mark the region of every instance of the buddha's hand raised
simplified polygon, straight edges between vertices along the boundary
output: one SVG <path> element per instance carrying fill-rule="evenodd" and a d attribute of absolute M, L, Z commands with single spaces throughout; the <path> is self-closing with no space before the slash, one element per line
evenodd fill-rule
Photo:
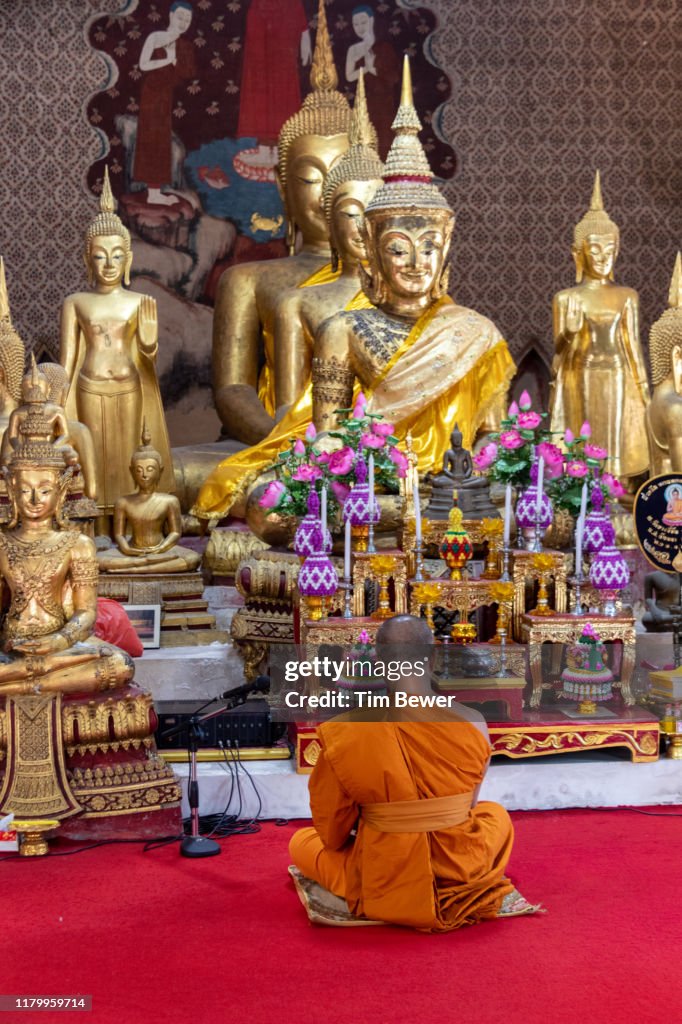
<path fill-rule="evenodd" d="M 574 334 L 578 333 L 582 328 L 584 320 L 584 312 L 582 304 L 579 298 L 574 295 L 569 295 L 567 303 L 566 314 L 566 328 L 567 332 Z"/>
<path fill-rule="evenodd" d="M 68 640 L 61 632 L 56 632 L 39 638 L 23 640 L 12 644 L 12 649 L 20 653 L 31 656 L 42 656 L 61 652 L 67 649 L 70 645 Z"/>
<path fill-rule="evenodd" d="M 148 351 L 153 351 L 156 347 L 158 339 L 158 324 L 157 305 L 156 300 L 152 297 L 147 295 L 143 295 L 140 303 L 138 315 L 138 334 L 142 348 Z"/>

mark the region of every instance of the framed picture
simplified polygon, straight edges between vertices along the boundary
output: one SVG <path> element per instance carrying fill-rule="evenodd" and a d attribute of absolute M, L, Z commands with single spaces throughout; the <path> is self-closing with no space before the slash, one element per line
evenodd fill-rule
<path fill-rule="evenodd" d="M 142 605 L 124 604 L 123 607 L 140 639 L 143 648 L 159 648 L 160 642 L 161 605 Z"/>

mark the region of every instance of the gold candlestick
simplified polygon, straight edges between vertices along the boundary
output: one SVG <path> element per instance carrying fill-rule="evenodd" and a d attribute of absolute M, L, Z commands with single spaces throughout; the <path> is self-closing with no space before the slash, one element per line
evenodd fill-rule
<path fill-rule="evenodd" d="M 546 553 L 538 553 L 533 556 L 532 563 L 533 568 L 539 573 L 539 582 L 538 599 L 536 607 L 532 610 L 530 614 L 544 616 L 551 616 L 556 614 L 549 604 L 547 588 L 548 580 L 554 566 L 553 556 Z"/>
<path fill-rule="evenodd" d="M 426 614 L 426 621 L 432 632 L 435 632 L 435 626 L 433 618 L 433 608 L 440 595 L 440 587 L 439 582 L 424 582 L 417 584 L 414 588 L 414 594 L 420 604 L 424 606 Z"/>
<path fill-rule="evenodd" d="M 487 542 L 486 562 L 482 575 L 482 579 L 500 579 L 500 569 L 499 560 L 504 528 L 504 520 L 497 518 L 485 518 L 482 523 L 482 532 Z"/>
<path fill-rule="evenodd" d="M 383 555 L 375 555 L 370 558 L 370 565 L 373 573 L 378 577 L 380 586 L 379 599 L 379 606 L 372 615 L 373 619 L 385 620 L 392 617 L 394 614 L 390 606 L 388 586 L 388 581 L 391 574 L 395 571 L 396 561 L 393 556 Z"/>

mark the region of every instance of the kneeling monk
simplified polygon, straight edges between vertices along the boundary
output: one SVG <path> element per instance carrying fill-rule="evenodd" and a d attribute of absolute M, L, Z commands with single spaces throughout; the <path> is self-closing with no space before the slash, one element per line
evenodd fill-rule
<path fill-rule="evenodd" d="M 473 710 L 457 704 L 455 709 L 407 709 L 370 721 L 353 721 L 347 715 L 319 726 L 321 752 L 310 779 L 310 798 L 314 827 L 301 829 L 291 838 L 290 855 L 298 870 L 347 902 L 352 915 L 433 931 L 445 931 L 497 916 L 500 912 L 527 913 L 535 910 L 521 898 L 504 874 L 513 843 L 513 827 L 505 809 L 492 802 L 478 802 L 478 794 L 491 754 L 484 719 Z M 376 635 L 377 657 L 385 661 L 395 658 L 397 644 L 403 663 L 407 649 L 413 666 L 422 655 L 429 665 L 433 655 L 433 638 L 425 621 L 401 614 L 383 624 Z M 390 688 L 416 695 L 431 693 L 428 670 L 424 676 L 404 676 Z"/>

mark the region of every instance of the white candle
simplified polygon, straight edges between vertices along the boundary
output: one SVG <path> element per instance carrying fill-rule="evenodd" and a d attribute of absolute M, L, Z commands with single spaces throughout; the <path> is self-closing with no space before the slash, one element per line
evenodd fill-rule
<path fill-rule="evenodd" d="M 369 499 L 370 521 L 374 523 L 374 507 L 375 503 L 374 490 L 374 457 L 373 453 L 370 453 L 369 458 Z"/>
<path fill-rule="evenodd" d="M 351 577 L 351 521 L 349 516 L 345 522 L 344 564 L 344 577 L 346 581 L 349 581 Z"/>
<path fill-rule="evenodd" d="M 540 525 L 542 517 L 542 504 L 544 473 L 544 458 L 540 456 L 537 463 L 538 469 L 536 491 L 536 522 Z"/>
<path fill-rule="evenodd" d="M 586 481 L 583 485 L 581 496 L 581 505 L 576 529 L 575 575 L 582 576 L 582 557 L 584 533 L 587 503 L 587 484 Z"/>
<path fill-rule="evenodd" d="M 418 470 L 415 466 L 413 473 L 413 495 L 414 507 L 415 529 L 415 542 L 417 547 L 421 547 L 422 537 L 422 524 L 420 503 Z"/>
<path fill-rule="evenodd" d="M 581 503 L 579 517 L 579 521 L 582 520 L 584 528 L 584 523 L 586 515 L 587 507 L 587 499 L 588 493 L 587 482 L 584 481 L 581 494 Z"/>
<path fill-rule="evenodd" d="M 320 515 L 323 535 L 323 543 L 326 539 L 327 525 L 327 487 L 323 485 L 321 493 L 321 511 Z"/>
<path fill-rule="evenodd" d="M 508 548 L 510 544 L 511 518 L 512 492 L 512 487 L 511 483 L 507 483 L 506 487 L 505 498 L 504 524 L 503 543 L 505 548 Z"/>

